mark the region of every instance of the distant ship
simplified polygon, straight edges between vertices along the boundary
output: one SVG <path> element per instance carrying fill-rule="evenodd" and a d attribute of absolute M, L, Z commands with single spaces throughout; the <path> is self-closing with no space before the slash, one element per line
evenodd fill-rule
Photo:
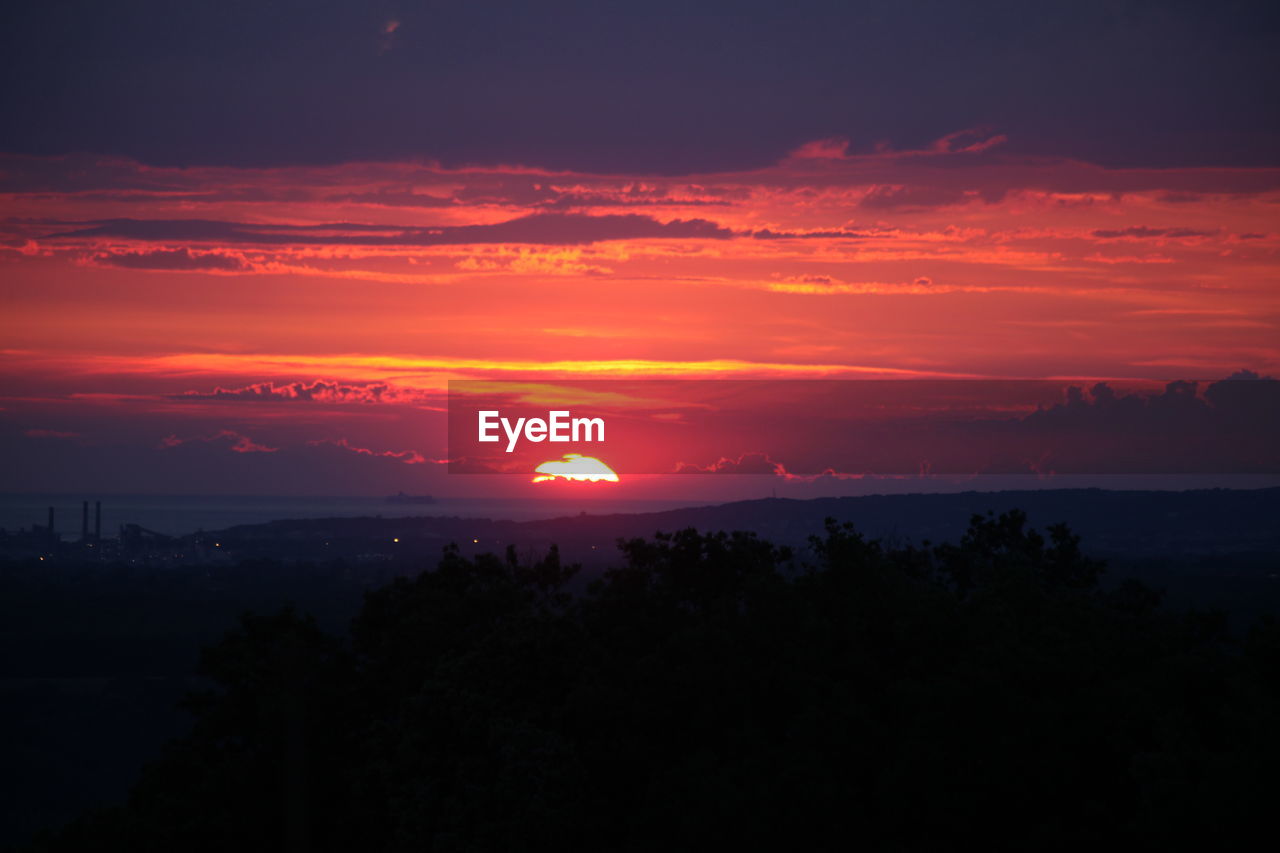
<path fill-rule="evenodd" d="M 416 505 L 433 504 L 437 501 L 432 495 L 409 495 L 401 491 L 396 494 L 386 497 L 384 502 L 395 504 L 411 504 Z"/>

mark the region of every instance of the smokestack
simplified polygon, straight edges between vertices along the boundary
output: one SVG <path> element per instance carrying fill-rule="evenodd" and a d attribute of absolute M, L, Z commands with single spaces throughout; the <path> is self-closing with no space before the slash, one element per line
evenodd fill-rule
<path fill-rule="evenodd" d="M 52 534 L 54 530 L 54 507 L 50 506 L 48 509 L 48 520 L 47 529 L 50 534 Z"/>
<path fill-rule="evenodd" d="M 100 541 L 101 537 L 101 525 L 102 521 L 101 508 L 101 501 L 95 501 L 95 528 L 94 537 L 95 541 Z"/>
<path fill-rule="evenodd" d="M 88 538 L 88 520 L 89 504 L 87 500 L 83 501 L 82 518 L 82 541 L 87 540 Z"/>

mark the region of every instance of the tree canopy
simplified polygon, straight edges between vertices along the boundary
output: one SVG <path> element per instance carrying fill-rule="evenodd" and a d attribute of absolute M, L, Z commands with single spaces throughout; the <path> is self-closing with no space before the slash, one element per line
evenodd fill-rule
<path fill-rule="evenodd" d="M 188 696 L 194 726 L 145 771 L 126 805 L 85 816 L 35 845 L 44 850 L 205 850 L 520 851 L 796 846 L 928 850 L 971 844 L 1056 849 L 1101 842 L 1154 844 L 1218 838 L 1263 817 L 1273 798 L 1280 732 L 1280 627 L 1263 621 L 1243 640 L 1232 640 L 1218 616 L 1164 612 L 1155 593 L 1135 583 L 1100 585 L 1103 568 L 1062 525 L 1040 535 L 1016 512 L 975 518 L 957 544 L 889 547 L 833 520 L 801 555 L 744 534 L 680 532 L 620 542 L 620 565 L 585 584 L 554 548 L 531 564 L 509 553 L 467 559 L 449 547 L 437 567 L 370 592 L 346 637 L 330 636 L 299 612 L 247 616 L 201 659 L 208 688 Z"/>

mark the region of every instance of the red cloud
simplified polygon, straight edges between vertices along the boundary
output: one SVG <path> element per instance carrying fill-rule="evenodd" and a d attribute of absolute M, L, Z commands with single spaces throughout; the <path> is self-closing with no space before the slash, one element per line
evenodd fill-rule
<path fill-rule="evenodd" d="M 786 469 L 782 464 L 771 459 L 765 452 L 747 452 L 734 459 L 722 457 L 716 462 L 706 466 L 678 462 L 676 473 L 738 474 L 743 475 L 770 475 L 787 477 Z"/>
<path fill-rule="evenodd" d="M 249 268 L 241 257 L 215 252 L 192 252 L 184 247 L 178 249 L 129 252 L 101 252 L 92 257 L 93 263 L 129 269 L 165 271 L 210 271 L 239 272 Z"/>
<path fill-rule="evenodd" d="M 346 438 L 326 439 L 308 441 L 308 445 L 313 446 L 331 445 L 361 455 L 394 459 L 405 464 L 447 464 L 448 460 L 434 459 L 427 459 L 417 452 L 412 450 L 398 451 L 378 451 L 353 445 Z"/>
<path fill-rule="evenodd" d="M 791 158 L 803 160 L 842 159 L 847 156 L 850 143 L 848 139 L 840 138 L 828 138 L 809 142 L 799 147 L 791 154 Z"/>
<path fill-rule="evenodd" d="M 64 431 L 45 429 L 29 429 L 24 432 L 27 437 L 40 438 L 58 438 L 65 439 L 78 438 L 80 433 L 68 431 Z"/>
<path fill-rule="evenodd" d="M 182 438 L 172 434 L 162 439 L 158 445 L 159 449 L 168 449 L 195 441 L 206 443 L 228 440 L 231 442 L 229 449 L 237 453 L 275 452 L 279 449 L 257 443 L 248 437 L 230 429 L 224 429 L 210 435 Z"/>
<path fill-rule="evenodd" d="M 1136 226 L 1119 229 L 1099 229 L 1092 232 L 1092 236 L 1103 239 L 1182 239 L 1214 236 L 1217 232 L 1212 230 L 1201 230 L 1185 228 L 1154 228 L 1143 226 Z"/>
<path fill-rule="evenodd" d="M 491 224 L 425 226 L 344 224 L 321 226 L 185 219 L 119 219 L 71 223 L 73 229 L 43 236 L 47 239 L 116 239 L 163 242 L 214 243 L 221 245 L 286 246 L 361 246 L 414 247 L 491 244 L 583 245 L 606 241 L 661 239 L 730 239 L 732 231 L 707 219 L 677 219 L 663 222 L 646 215 L 629 213 L 594 216 L 574 213 L 537 213 Z M 155 252 L 137 254 L 134 263 L 191 263 L 176 257 L 154 259 Z M 185 254 L 185 249 L 168 255 Z"/>
<path fill-rule="evenodd" d="M 310 383 L 300 381 L 282 384 L 268 381 L 235 388 L 216 387 L 210 392 L 187 391 L 180 394 L 168 395 L 169 399 L 195 401 L 300 402 L 344 403 L 419 403 L 430 399 L 430 395 L 422 391 L 384 383 L 346 383 L 330 380 L 316 380 Z"/>
<path fill-rule="evenodd" d="M 676 474 L 719 474 L 776 476 L 789 481 L 812 482 L 818 480 L 843 480 L 864 478 L 862 474 L 839 472 L 829 467 L 816 474 L 795 474 L 788 471 L 783 463 L 773 460 L 766 452 L 747 452 L 734 459 L 722 457 L 716 462 L 706 466 L 695 465 L 681 462 L 676 465 Z"/>

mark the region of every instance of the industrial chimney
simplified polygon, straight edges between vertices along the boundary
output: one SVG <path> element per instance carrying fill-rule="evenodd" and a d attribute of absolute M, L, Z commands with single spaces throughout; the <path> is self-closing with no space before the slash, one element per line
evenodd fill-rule
<path fill-rule="evenodd" d="M 101 540 L 102 519 L 101 508 L 101 500 L 95 502 L 95 523 L 94 538 L 95 542 L 100 542 Z"/>

